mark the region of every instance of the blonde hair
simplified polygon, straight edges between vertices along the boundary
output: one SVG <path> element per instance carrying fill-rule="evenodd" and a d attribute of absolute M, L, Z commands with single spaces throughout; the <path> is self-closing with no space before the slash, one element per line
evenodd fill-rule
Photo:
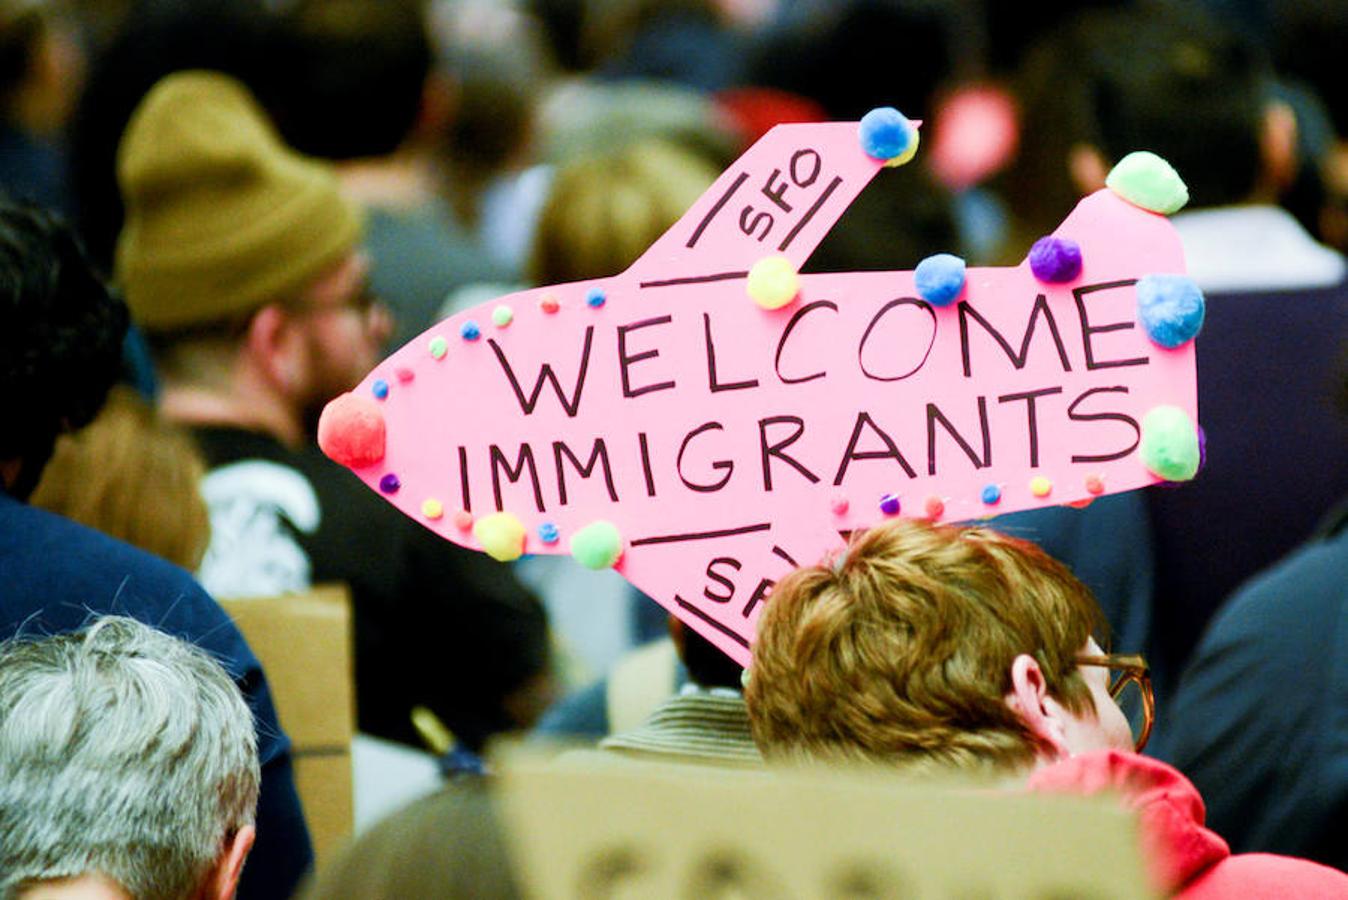
<path fill-rule="evenodd" d="M 129 387 L 115 386 L 100 414 L 84 430 L 61 437 L 32 497 L 32 504 L 65 516 L 127 542 L 192 571 L 196 571 L 210 539 L 209 515 L 199 487 L 205 469 L 194 443 L 185 431 L 161 419 L 153 408 Z"/>
<path fill-rule="evenodd" d="M 643 140 L 611 153 L 578 158 L 558 168 L 536 230 L 529 266 L 529 279 L 536 284 L 560 283 L 616 275 L 628 267 L 691 207 L 720 173 L 708 160 L 675 144 L 660 140 Z"/>
<path fill-rule="evenodd" d="M 900 520 L 855 535 L 852 544 L 832 563 L 797 570 L 777 585 L 761 618 L 746 696 L 755 740 L 768 758 L 825 759 L 879 762 L 921 773 L 953 769 L 1001 773 L 1033 763 L 1041 741 L 1005 702 L 1013 659 L 1020 654 L 1032 654 L 1041 666 L 1050 693 L 1076 714 L 1093 709 L 1089 690 L 1074 661 L 1092 633 L 1105 627 L 1103 615 L 1088 589 L 1063 566 L 1034 545 L 985 529 Z"/>

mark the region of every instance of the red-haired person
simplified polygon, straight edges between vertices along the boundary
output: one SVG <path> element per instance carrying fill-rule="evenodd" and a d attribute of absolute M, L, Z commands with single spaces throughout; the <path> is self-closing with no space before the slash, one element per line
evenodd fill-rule
<path fill-rule="evenodd" d="M 1153 709 L 1143 660 L 1104 654 L 1096 640 L 1105 621 L 1093 596 L 1069 570 L 1033 545 L 986 529 L 902 520 L 860 533 L 836 560 L 798 570 L 777 585 L 761 619 L 746 695 L 754 738 L 768 760 L 869 761 L 916 774 L 959 772 L 1026 781 L 1032 790 L 1121 794 L 1142 819 L 1147 860 L 1157 887 L 1185 897 L 1265 896 L 1348 896 L 1348 875 L 1304 860 L 1265 854 L 1232 855 L 1223 839 L 1203 826 L 1203 804 L 1196 790 L 1176 769 L 1136 753 L 1149 734 Z M 1131 691 L 1138 702 L 1134 723 L 1117 701 Z"/>

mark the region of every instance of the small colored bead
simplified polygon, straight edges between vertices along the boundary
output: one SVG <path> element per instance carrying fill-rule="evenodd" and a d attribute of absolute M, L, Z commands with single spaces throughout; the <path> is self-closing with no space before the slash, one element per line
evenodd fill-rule
<path fill-rule="evenodd" d="M 447 355 L 448 345 L 446 339 L 442 336 L 434 336 L 429 343 L 429 351 L 432 357 L 437 360 L 443 359 Z"/>
<path fill-rule="evenodd" d="M 986 505 L 994 505 L 999 503 L 1002 495 L 1001 488 L 995 484 L 988 484 L 983 487 L 981 493 L 981 501 Z"/>
<path fill-rule="evenodd" d="M 1034 476 L 1030 482 L 1030 490 L 1033 495 L 1040 498 L 1046 497 L 1052 492 L 1052 482 L 1047 478 L 1043 476 Z"/>
<path fill-rule="evenodd" d="M 382 379 L 378 379 L 373 382 L 371 389 L 373 394 L 377 399 L 382 400 L 386 399 L 389 394 L 389 386 L 386 380 Z"/>
<path fill-rule="evenodd" d="M 839 497 L 832 500 L 831 507 L 833 513 L 840 516 L 846 514 L 850 507 L 849 500 L 845 497 Z"/>
<path fill-rule="evenodd" d="M 466 531 L 472 528 L 474 520 L 473 515 L 469 511 L 460 509 L 453 514 L 453 523 L 456 528 L 461 531 Z"/>
<path fill-rule="evenodd" d="M 443 515 L 443 506 L 441 502 L 434 498 L 427 498 L 421 505 L 421 509 L 422 515 L 428 519 L 435 520 L 439 520 Z"/>
<path fill-rule="evenodd" d="M 380 491 L 387 494 L 392 494 L 397 492 L 401 486 L 400 480 L 396 474 L 388 473 L 381 477 L 379 484 Z"/>
<path fill-rule="evenodd" d="M 1039 239 L 1032 247 L 1029 254 L 1030 267 L 1035 278 L 1042 282 L 1051 283 L 1063 283 L 1072 281 L 1080 275 L 1082 268 L 1082 255 L 1080 247 L 1075 241 L 1050 235 Z"/>
<path fill-rule="evenodd" d="M 513 320 L 513 312 L 509 306 L 501 305 L 494 308 L 492 312 L 492 319 L 494 324 L 498 327 L 503 328 L 508 326 Z"/>
<path fill-rule="evenodd" d="M 1085 480 L 1085 487 L 1088 492 L 1093 495 L 1099 495 L 1104 493 L 1105 487 L 1103 479 L 1097 475 L 1090 475 Z"/>
<path fill-rule="evenodd" d="M 540 540 L 545 544 L 549 545 L 557 543 L 560 536 L 559 531 L 556 525 L 550 522 L 546 522 L 538 527 L 538 535 Z"/>
<path fill-rule="evenodd" d="M 888 493 L 882 496 L 880 502 L 880 509 L 885 515 L 892 516 L 899 514 L 901 507 L 899 495 Z"/>
<path fill-rule="evenodd" d="M 600 308 L 604 306 L 607 298 L 605 292 L 601 289 L 596 287 L 589 290 L 586 297 L 586 304 L 592 308 Z"/>
<path fill-rule="evenodd" d="M 926 499 L 924 506 L 926 517 L 933 520 L 938 519 L 945 513 L 945 505 L 943 499 L 939 497 L 933 496 Z"/>
<path fill-rule="evenodd" d="M 414 370 L 404 367 L 396 369 L 395 373 L 399 382 L 403 384 L 408 384 L 414 381 L 415 377 Z"/>
<path fill-rule="evenodd" d="M 546 314 L 554 314 L 559 311 L 560 305 L 556 297 L 551 294 L 545 294 L 539 301 L 539 308 Z"/>
<path fill-rule="evenodd" d="M 464 322 L 460 329 L 461 337 L 467 341 L 475 341 L 479 339 L 481 335 L 481 331 L 479 326 L 474 320 L 469 320 Z"/>

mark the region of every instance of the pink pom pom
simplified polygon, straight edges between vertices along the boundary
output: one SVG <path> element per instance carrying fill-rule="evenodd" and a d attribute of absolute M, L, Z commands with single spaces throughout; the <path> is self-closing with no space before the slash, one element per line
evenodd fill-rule
<path fill-rule="evenodd" d="M 349 392 L 339 396 L 327 404 L 320 417 L 318 425 L 318 444 L 325 454 L 336 462 L 350 468 L 369 466 L 382 460 L 385 454 L 386 428 L 382 413 L 376 402 L 366 395 Z"/>

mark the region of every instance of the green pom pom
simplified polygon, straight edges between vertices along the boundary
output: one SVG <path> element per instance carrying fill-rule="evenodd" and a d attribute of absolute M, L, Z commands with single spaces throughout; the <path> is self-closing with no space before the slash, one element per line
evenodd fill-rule
<path fill-rule="evenodd" d="M 1161 478 L 1171 481 L 1186 481 L 1192 479 L 1198 470 L 1201 458 L 1198 434 L 1195 424 L 1183 410 L 1173 406 L 1158 406 L 1149 411 L 1143 418 L 1140 452 L 1142 461 L 1149 471 Z"/>
<path fill-rule="evenodd" d="M 1176 212 L 1188 202 L 1189 196 L 1187 187 L 1172 166 L 1158 155 L 1147 151 L 1137 151 L 1130 153 L 1117 163 L 1107 177 L 1106 184 L 1116 195 L 1141 208 L 1166 215 Z"/>
<path fill-rule="evenodd" d="M 574 558 L 587 568 L 598 570 L 612 567 L 623 554 L 623 544 L 621 535 L 618 529 L 613 523 L 603 520 L 596 520 L 578 530 L 570 539 L 570 551 Z"/>
<path fill-rule="evenodd" d="M 484 551 L 493 558 L 502 562 L 508 562 L 519 558 L 523 553 L 526 531 L 520 520 L 509 512 L 497 512 L 478 519 L 472 525 L 473 533 Z"/>

